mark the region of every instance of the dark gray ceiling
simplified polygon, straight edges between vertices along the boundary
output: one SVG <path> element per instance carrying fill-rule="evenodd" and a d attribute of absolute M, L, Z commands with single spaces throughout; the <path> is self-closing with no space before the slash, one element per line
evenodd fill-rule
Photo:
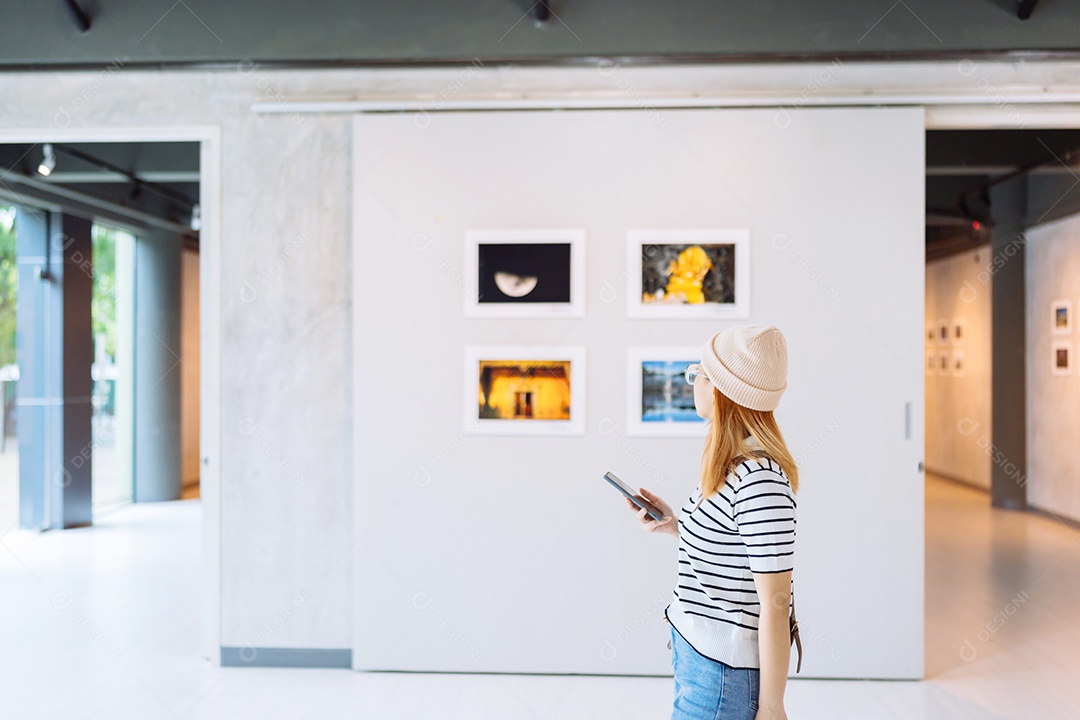
<path fill-rule="evenodd" d="M 0 3 L 0 69 L 79 67 L 213 64 L 225 67 L 245 59 L 271 64 L 356 65 L 457 62 L 584 62 L 597 57 L 636 58 L 643 62 L 692 59 L 719 62 L 752 59 L 860 58 L 940 56 L 1027 51 L 1078 54 L 1080 4 L 1071 0 L 1041 0 L 1028 20 L 1017 19 L 1017 0 L 754 0 L 750 3 L 715 0 L 646 1 L 553 0 L 550 20 L 538 27 L 531 18 L 541 3 L 530 0 L 303 0 L 74 0 L 90 17 L 91 29 L 81 35 L 65 0 L 5 0 Z"/>
<path fill-rule="evenodd" d="M 993 179 L 1026 170 L 1028 176 L 1043 178 L 1048 189 L 1060 184 L 1063 193 L 1074 184 L 1080 184 L 1080 165 L 1080 130 L 998 130 L 930 131 L 926 135 L 927 215 L 959 217 L 966 212 L 971 218 L 989 220 L 992 214 L 980 192 L 982 186 Z M 1075 199 L 1068 197 L 1063 209 L 1070 207 L 1075 211 L 1080 195 L 1078 188 Z M 960 195 L 968 190 L 966 210 L 961 206 Z M 1037 214 L 1029 221 L 1046 220 Z M 1040 210 L 1037 203 L 1031 211 Z"/>
<path fill-rule="evenodd" d="M 36 171 L 43 158 L 43 144 L 0 144 L 0 194 L 10 199 L 16 195 L 34 199 L 46 205 L 62 205 L 82 214 L 137 226 L 157 218 L 184 228 L 190 227 L 192 208 L 199 198 L 199 144 L 194 142 L 173 142 L 133 143 L 53 143 L 56 166 L 47 178 Z M 189 230 L 185 233 L 194 238 L 197 234 Z"/>
<path fill-rule="evenodd" d="M 997 130 L 928 131 L 926 137 L 926 197 L 928 258 L 938 257 L 988 241 L 987 229 L 994 222 L 994 209 L 989 203 L 988 184 L 1015 175 L 1025 178 L 1028 201 L 1023 225 L 1030 226 L 1060 218 L 1080 211 L 1080 130 Z M 971 224 L 974 219 L 983 226 L 976 231 Z"/>

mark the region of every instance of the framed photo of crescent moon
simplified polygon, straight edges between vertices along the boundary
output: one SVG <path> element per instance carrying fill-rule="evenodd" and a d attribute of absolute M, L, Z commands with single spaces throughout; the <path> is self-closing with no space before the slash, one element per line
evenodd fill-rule
<path fill-rule="evenodd" d="M 465 316 L 471 318 L 532 318 L 583 317 L 585 313 L 585 229 L 484 229 L 465 231 Z"/>
<path fill-rule="evenodd" d="M 680 229 L 637 229 L 628 231 L 628 317 L 638 319 L 744 319 L 750 317 L 750 230 L 745 228 L 684 228 Z"/>

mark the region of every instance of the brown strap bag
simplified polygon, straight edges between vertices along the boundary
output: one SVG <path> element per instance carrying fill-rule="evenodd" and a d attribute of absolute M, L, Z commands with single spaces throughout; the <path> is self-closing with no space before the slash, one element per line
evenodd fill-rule
<path fill-rule="evenodd" d="M 791 642 L 797 647 L 798 657 L 796 673 L 800 672 L 801 668 L 802 654 L 802 648 L 797 619 L 795 613 L 795 604 L 794 591 L 792 591 L 792 599 L 791 610 L 789 618 L 789 622 Z"/>

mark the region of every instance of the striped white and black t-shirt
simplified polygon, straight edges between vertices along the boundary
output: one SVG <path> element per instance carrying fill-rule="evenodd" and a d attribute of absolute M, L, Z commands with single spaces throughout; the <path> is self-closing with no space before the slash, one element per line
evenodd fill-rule
<path fill-rule="evenodd" d="M 678 575 L 672 601 L 665 611 L 669 621 L 690 645 L 702 655 L 738 668 L 759 668 L 757 626 L 761 607 L 751 573 L 775 573 L 793 570 L 795 546 L 796 504 L 791 485 L 779 465 L 767 458 L 742 461 L 732 470 L 721 490 L 693 509 L 700 496 L 700 485 L 679 512 Z"/>

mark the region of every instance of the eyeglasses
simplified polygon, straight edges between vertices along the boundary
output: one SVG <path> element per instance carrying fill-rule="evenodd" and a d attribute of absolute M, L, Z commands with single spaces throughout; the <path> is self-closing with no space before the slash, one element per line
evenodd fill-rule
<path fill-rule="evenodd" d="M 688 384 L 694 385 L 696 379 L 699 375 L 708 379 L 708 377 L 701 368 L 700 364 L 695 363 L 688 366 L 684 374 L 685 379 Z"/>

